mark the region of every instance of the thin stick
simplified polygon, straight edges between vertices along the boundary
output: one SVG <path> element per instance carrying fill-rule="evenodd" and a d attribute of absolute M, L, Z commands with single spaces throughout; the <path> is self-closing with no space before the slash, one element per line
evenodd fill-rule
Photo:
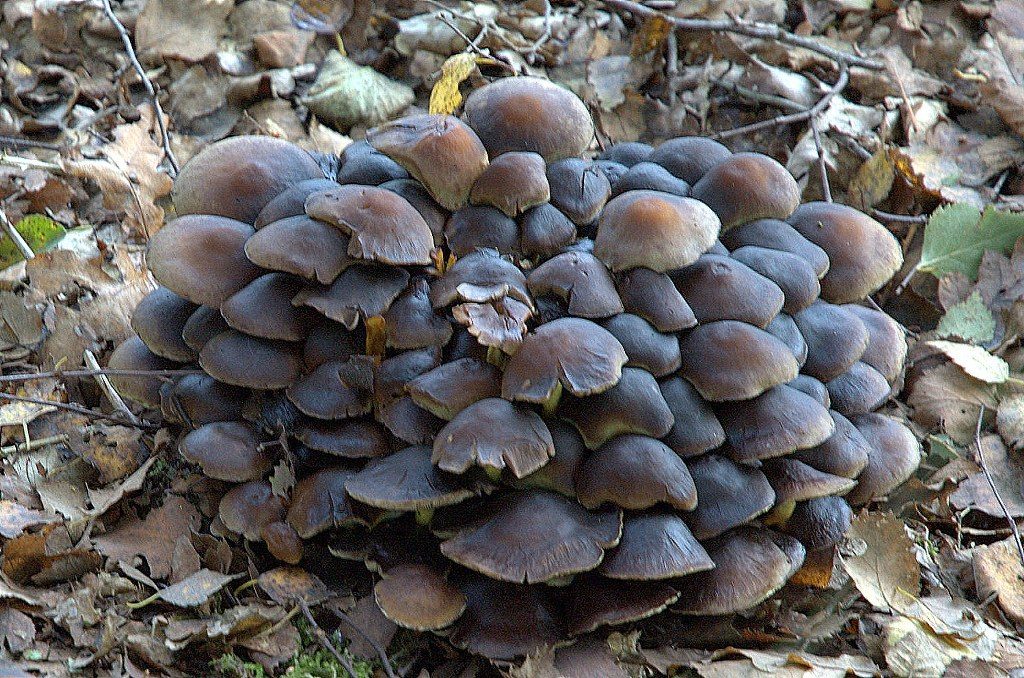
<path fill-rule="evenodd" d="M 0 392 L 0 399 L 18 402 L 25 402 L 52 407 L 99 419 L 110 421 L 122 425 L 148 430 L 159 430 L 159 426 L 145 421 L 133 422 L 114 415 L 96 411 L 73 403 L 66 403 Z"/>
<path fill-rule="evenodd" d="M 1011 515 L 996 486 L 985 460 L 980 438 L 982 423 L 985 412 L 985 407 L 982 403 L 980 409 L 975 431 L 974 441 L 976 446 L 979 464 L 993 493 L 1008 523 L 1017 548 L 1022 568 L 1024 568 L 1024 545 L 1016 521 Z"/>
<path fill-rule="evenodd" d="M 52 378 L 59 379 L 71 377 L 93 377 L 99 375 L 145 378 L 150 377 L 161 377 L 203 375 L 205 371 L 194 369 L 163 369 L 149 370 L 101 368 L 99 369 L 60 370 L 46 372 L 6 375 L 0 375 L 0 383 L 12 383 Z"/>
<path fill-rule="evenodd" d="M 35 254 L 31 248 L 13 225 L 7 215 L 4 209 L 0 207 L 0 227 L 12 241 L 25 259 L 28 260 L 35 258 Z"/>
<path fill-rule="evenodd" d="M 383 647 L 358 626 L 350 616 L 339 610 L 331 610 L 336 616 L 364 639 L 367 643 L 371 645 L 376 652 L 386 674 L 390 678 L 398 678 L 394 672 L 390 661 Z"/>
<path fill-rule="evenodd" d="M 820 175 L 820 179 L 822 186 L 823 198 L 825 202 L 829 203 L 833 202 L 830 184 L 827 174 L 827 169 L 824 152 L 822 145 L 817 123 L 813 116 L 809 121 L 809 125 L 814 142 L 817 154 L 817 163 Z"/>
<path fill-rule="evenodd" d="M 173 179 L 180 169 L 171 148 L 169 134 L 164 122 L 164 114 L 154 86 L 138 59 L 126 29 L 114 13 L 109 0 L 102 0 L 103 12 L 113 25 L 120 37 L 131 65 L 141 80 L 153 106 L 163 149 L 172 170 L 171 175 Z"/>
<path fill-rule="evenodd" d="M 928 219 L 928 215 L 902 215 L 885 212 L 874 207 L 871 214 L 876 218 L 896 223 L 902 223 L 921 224 L 926 223 Z"/>
<path fill-rule="evenodd" d="M 7 446 L 0 447 L 0 455 L 4 456 L 16 454 L 21 454 L 33 451 L 52 444 L 61 444 L 69 441 L 69 436 L 65 434 L 51 436 L 42 438 L 34 439 L 27 443 L 20 443 L 16 442 Z"/>
<path fill-rule="evenodd" d="M 320 645 L 332 655 L 340 665 L 344 668 L 351 678 L 358 678 L 353 666 L 338 650 L 330 640 L 327 635 L 315 620 L 305 600 L 300 600 L 298 603 L 306 620 L 310 624 L 317 639 Z"/>
<path fill-rule="evenodd" d="M 731 82 L 723 81 L 713 83 L 718 87 L 754 103 L 760 103 L 769 105 L 791 113 L 808 111 L 808 108 L 783 97 L 760 92 Z"/>
<path fill-rule="evenodd" d="M 116 410 L 120 411 L 128 419 L 137 425 L 139 420 L 127 405 L 112 384 L 107 376 L 99 372 L 101 369 L 95 356 L 88 348 L 83 355 L 85 363 L 90 369 L 98 371 L 95 378 L 104 394 Z"/>
<path fill-rule="evenodd" d="M 62 150 L 62 147 L 56 144 L 29 139 L 4 135 L 0 135 L 0 147 L 5 146 L 10 146 L 16 148 L 38 148 L 58 152 Z"/>

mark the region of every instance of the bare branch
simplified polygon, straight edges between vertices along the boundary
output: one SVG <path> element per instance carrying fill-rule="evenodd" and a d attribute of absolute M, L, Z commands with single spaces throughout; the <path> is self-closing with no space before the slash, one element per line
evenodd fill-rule
<path fill-rule="evenodd" d="M 1024 567 L 1024 546 L 1017 523 L 1010 513 L 996 486 L 986 463 L 980 438 L 981 434 L 982 421 L 986 410 L 985 406 L 981 405 L 975 431 L 974 441 L 976 447 L 978 463 L 981 468 L 998 504 L 1003 512 L 1008 523 L 1017 548 L 1018 554 L 1022 567 Z"/>

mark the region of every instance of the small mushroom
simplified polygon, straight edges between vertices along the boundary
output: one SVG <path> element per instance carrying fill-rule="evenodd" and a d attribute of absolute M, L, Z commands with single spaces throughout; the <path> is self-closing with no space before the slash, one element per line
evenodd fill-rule
<path fill-rule="evenodd" d="M 711 254 L 704 254 L 693 264 L 668 273 L 683 298 L 687 300 L 699 323 L 708 323 L 718 320 L 737 320 L 763 328 L 783 309 L 785 299 L 783 290 L 771 280 L 759 274 L 737 259 Z"/>
<path fill-rule="evenodd" d="M 832 435 L 835 429 L 834 423 L 827 410 L 811 397 L 786 385 L 779 385 L 750 400 L 724 403 L 717 408 L 717 415 L 725 431 L 729 445 L 729 454 L 738 461 L 745 462 L 782 456 L 799 449 L 811 448 L 822 443 Z"/>
<path fill-rule="evenodd" d="M 337 360 L 343 361 L 363 352 L 364 341 L 361 330 L 350 330 L 341 324 L 323 317 L 319 323 L 314 324 L 309 330 L 303 346 L 303 360 L 306 371 L 312 371 L 324 363 Z"/>
<path fill-rule="evenodd" d="M 615 276 L 617 289 L 626 312 L 637 315 L 651 323 L 658 331 L 667 333 L 678 332 L 695 326 L 697 321 L 693 311 L 674 285 L 668 275 L 640 267 L 621 272 Z"/>
<path fill-rule="evenodd" d="M 702 545 L 696 540 L 684 521 L 678 515 L 663 513 L 645 513 L 629 516 L 624 520 L 621 541 L 607 556 L 598 569 L 603 576 L 615 579 L 642 580 L 658 580 L 679 577 L 710 569 L 716 566 Z"/>
<path fill-rule="evenodd" d="M 824 250 L 806 238 L 786 222 L 775 219 L 761 219 L 736 226 L 721 234 L 721 240 L 730 250 L 736 250 L 745 246 L 752 246 L 788 252 L 800 257 L 810 264 L 818 278 L 824 276 L 829 267 L 829 258 Z"/>
<path fill-rule="evenodd" d="M 615 162 L 623 165 L 627 167 L 631 167 L 639 163 L 648 161 L 655 148 L 648 144 L 640 142 L 620 142 L 609 147 L 598 155 L 598 159 Z"/>
<path fill-rule="evenodd" d="M 238 483 L 259 480 L 271 468 L 272 458 L 263 450 L 257 429 L 253 425 L 237 421 L 226 421 L 205 424 L 185 435 L 179 447 L 182 456 L 188 461 L 199 465 L 206 476 L 219 480 Z"/>
<path fill-rule="evenodd" d="M 663 166 L 673 174 L 693 186 L 698 181 L 714 166 L 733 155 L 727 147 L 707 137 L 689 136 L 672 139 L 662 144 L 653 151 L 648 159 Z"/>
<path fill-rule="evenodd" d="M 499 348 L 506 353 L 513 353 L 517 351 L 527 330 L 527 321 L 534 315 L 531 306 L 510 297 L 505 297 L 484 303 L 468 303 L 455 306 L 452 310 L 452 317 L 467 328 L 470 334 L 483 346 Z"/>
<path fill-rule="evenodd" d="M 583 460 L 588 453 L 581 437 L 574 427 L 557 420 L 546 420 L 546 424 L 553 440 L 555 455 L 546 464 L 536 471 L 521 478 L 512 477 L 507 479 L 510 484 L 519 489 L 543 489 L 555 491 L 572 498 L 576 498 L 576 475 Z"/>
<path fill-rule="evenodd" d="M 845 307 L 819 300 L 793 317 L 808 346 L 808 356 L 801 370 L 826 383 L 846 372 L 863 354 L 869 342 L 867 329 L 857 316 Z"/>
<path fill-rule="evenodd" d="M 681 357 L 678 339 L 672 335 L 659 333 L 650 323 L 638 316 L 621 312 L 600 323 L 622 344 L 628 358 L 627 367 L 637 367 L 645 369 L 656 377 L 663 377 L 678 370 L 681 364 Z"/>
<path fill-rule="evenodd" d="M 199 306 L 190 316 L 183 326 L 181 334 L 184 343 L 195 352 L 199 352 L 208 341 L 218 334 L 230 329 L 220 313 L 219 308 L 213 308 L 206 306 Z"/>
<path fill-rule="evenodd" d="M 846 500 L 837 496 L 826 496 L 798 502 L 792 514 L 787 520 L 783 528 L 786 533 L 800 541 L 808 551 L 815 550 L 835 545 L 841 542 L 852 522 L 852 511 Z"/>
<path fill-rule="evenodd" d="M 387 347 L 404 350 L 447 345 L 453 333 L 451 322 L 435 312 L 430 301 L 428 281 L 419 278 L 407 288 L 390 306 L 384 314 L 386 343 Z"/>
<path fill-rule="evenodd" d="M 578 226 L 582 226 L 592 223 L 600 214 L 611 194 L 611 186 L 606 176 L 589 161 L 578 158 L 566 158 L 552 163 L 547 167 L 546 174 L 550 190 L 550 202 Z"/>
<path fill-rule="evenodd" d="M 264 525 L 260 531 L 260 539 L 264 541 L 270 554 L 279 560 L 289 564 L 296 565 L 302 560 L 304 548 L 302 540 L 291 526 L 286 522 L 280 520 Z"/>
<path fill-rule="evenodd" d="M 435 309 L 446 307 L 460 301 L 464 302 L 481 303 L 498 299 L 508 296 L 531 306 L 530 296 L 527 288 L 525 275 L 512 263 L 504 259 L 494 249 L 483 249 L 459 258 L 452 267 L 447 270 L 443 276 L 431 284 L 430 299 Z"/>
<path fill-rule="evenodd" d="M 625 192 L 633 190 L 649 190 L 662 192 L 685 197 L 689 195 L 690 185 L 686 182 L 673 175 L 661 165 L 651 162 L 641 162 L 633 166 L 615 182 L 612 193 L 613 197 Z"/>
<path fill-rule="evenodd" d="M 799 374 L 796 378 L 786 384 L 812 397 L 827 409 L 831 408 L 831 399 L 826 385 L 811 376 L 803 374 Z"/>
<path fill-rule="evenodd" d="M 259 539 L 264 526 L 282 520 L 286 511 L 285 501 L 274 493 L 270 483 L 261 479 L 237 485 L 232 488 L 221 498 L 218 514 L 225 527 L 232 532 L 242 535 L 247 540 L 254 541 Z"/>
<path fill-rule="evenodd" d="M 500 396 L 501 371 L 491 364 L 474 358 L 462 358 L 444 364 L 411 380 L 407 385 L 408 392 L 416 404 L 442 419 L 451 420 L 460 412 L 477 401 Z"/>
<path fill-rule="evenodd" d="M 132 314 L 131 323 L 132 327 L 149 349 L 158 356 L 177 362 L 189 362 L 195 359 L 195 351 L 188 346 L 182 338 L 182 329 L 198 306 L 163 287 L 158 287 L 143 298 Z"/>
<path fill-rule="evenodd" d="M 577 576 L 569 587 L 566 608 L 567 632 L 573 636 L 585 634 L 602 626 L 623 624 L 645 619 L 661 612 L 678 599 L 680 593 L 671 586 L 659 581 L 620 581 L 589 574 Z"/>
<path fill-rule="evenodd" d="M 697 492 L 686 465 L 670 448 L 660 441 L 646 436 L 625 434 L 608 441 L 584 459 L 577 473 L 576 483 L 577 497 L 581 504 L 589 509 L 594 509 L 607 502 L 626 509 L 637 510 L 648 508 L 660 502 L 664 502 L 679 510 L 691 510 L 697 505 Z"/>
<path fill-rule="evenodd" d="M 527 280 L 530 291 L 536 296 L 554 294 L 568 303 L 568 313 L 574 316 L 588 318 L 603 318 L 622 313 L 624 309 L 608 269 L 594 255 L 584 252 L 567 252 L 549 259 L 531 272 Z"/>
<path fill-rule="evenodd" d="M 287 389 L 287 398 L 304 414 L 318 419 L 331 420 L 355 417 L 369 413 L 373 406 L 373 368 L 371 360 L 365 356 L 354 356 L 346 361 L 333 361 L 322 364 Z"/>
<path fill-rule="evenodd" d="M 380 425 L 372 421 L 357 420 L 331 421 L 309 419 L 304 420 L 295 427 L 294 432 L 296 439 L 309 448 L 332 456 L 353 459 L 380 457 L 391 452 L 386 433 Z"/>
<path fill-rule="evenodd" d="M 346 481 L 346 490 L 351 498 L 368 505 L 395 511 L 416 511 L 461 503 L 477 493 L 459 483 L 458 477 L 446 474 L 431 463 L 431 448 L 424 446 L 413 446 L 373 461 Z"/>
<path fill-rule="evenodd" d="M 266 269 L 287 273 L 324 284 L 330 284 L 353 260 L 348 254 L 349 238 L 338 228 L 301 214 L 269 223 L 246 240 L 244 250 L 250 261 Z"/>
<path fill-rule="evenodd" d="M 194 426 L 200 426 L 214 422 L 236 421 L 242 418 L 242 406 L 248 393 L 245 389 L 220 382 L 205 374 L 184 375 L 171 383 L 162 393 L 161 410 L 166 419 Z"/>
<path fill-rule="evenodd" d="M 380 184 L 380 188 L 394 192 L 409 202 L 423 218 L 432 232 L 435 246 L 440 246 L 444 243 L 443 230 L 449 216 L 449 212 L 436 203 L 420 182 L 410 179 L 396 179 Z"/>
<path fill-rule="evenodd" d="M 871 412 L 881 406 L 889 397 L 891 389 L 884 376 L 868 364 L 858 361 L 840 376 L 828 382 L 827 386 L 833 408 L 844 415 L 849 416 Z"/>
<path fill-rule="evenodd" d="M 437 630 L 448 627 L 460 617 L 466 608 L 466 596 L 435 569 L 423 564 L 412 563 L 397 566 L 386 571 L 383 578 L 374 585 L 374 598 L 383 615 L 399 626 L 417 631 Z"/>
<path fill-rule="evenodd" d="M 531 208 L 549 202 L 550 190 L 544 160 L 540 155 L 530 152 L 510 152 L 495 157 L 475 182 L 470 193 L 470 201 L 474 204 L 487 205 L 497 208 L 510 217 L 515 217 Z"/>
<path fill-rule="evenodd" d="M 293 343 L 260 339 L 232 330 L 218 334 L 204 346 L 199 355 L 200 366 L 214 378 L 228 384 L 256 389 L 269 390 L 288 387 L 297 379 L 301 371 L 302 363 L 299 346 Z"/>
<path fill-rule="evenodd" d="M 302 181 L 289 187 L 278 194 L 265 205 L 253 222 L 254 228 L 258 231 L 270 224 L 275 222 L 297 216 L 304 215 L 304 207 L 306 198 L 313 193 L 322 191 L 337 187 L 337 182 L 324 178 L 315 178 Z"/>
<path fill-rule="evenodd" d="M 338 184 L 351 184 L 371 186 L 380 186 L 391 181 L 408 179 L 410 175 L 408 171 L 388 156 L 376 150 L 365 139 L 353 143 L 346 147 L 341 156 L 341 166 L 338 172 L 337 180 Z"/>
<path fill-rule="evenodd" d="M 687 463 L 695 485 L 698 489 L 698 506 L 686 515 L 686 521 L 696 538 L 702 540 L 716 536 L 747 522 L 771 509 L 775 503 L 775 494 L 762 470 L 739 464 L 712 452 Z"/>
<path fill-rule="evenodd" d="M 868 464 L 858 477 L 858 484 L 847 496 L 847 501 L 856 506 L 884 496 L 908 479 L 917 469 L 921 460 L 921 445 L 912 431 L 893 417 L 872 413 L 852 417 L 851 421 L 870 445 Z"/>
<path fill-rule="evenodd" d="M 514 254 L 518 248 L 520 236 L 515 220 L 493 207 L 482 205 L 469 205 L 453 212 L 445 225 L 444 235 L 451 253 L 458 257 L 463 257 L 479 249 L 490 248 L 502 254 Z"/>
<path fill-rule="evenodd" d="M 628 433 L 634 433 L 658 438 L 667 434 L 673 426 L 674 418 L 663 397 L 656 381 L 649 372 L 636 368 L 622 368 L 620 380 L 608 390 L 582 398 L 566 396 L 559 408 L 559 416 L 571 422 L 581 432 L 588 449 L 596 449 L 616 436 Z"/>
<path fill-rule="evenodd" d="M 553 205 L 546 203 L 527 210 L 519 217 L 520 245 L 523 254 L 542 258 L 551 256 L 576 240 L 576 227 L 570 219 Z"/>
<path fill-rule="evenodd" d="M 745 246 L 733 251 L 731 256 L 779 286 L 786 299 L 782 309 L 787 313 L 796 313 L 810 305 L 819 296 L 820 286 L 816 273 L 810 264 L 804 259 L 788 252 L 752 246 Z"/>
<path fill-rule="evenodd" d="M 302 282 L 293 276 L 275 271 L 259 277 L 223 302 L 220 308 L 222 316 L 230 327 L 251 336 L 274 340 L 291 341 L 302 341 L 313 318 L 311 309 L 292 306 L 292 300 L 302 288 Z"/>
<path fill-rule="evenodd" d="M 907 353 L 907 343 L 904 330 L 897 322 L 884 312 L 851 303 L 843 307 L 858 317 L 867 329 L 869 340 L 860 360 L 878 371 L 890 385 L 894 383 L 902 372 Z"/>
<path fill-rule="evenodd" d="M 726 441 L 725 432 L 710 406 L 689 382 L 677 376 L 673 376 L 659 383 L 662 394 L 674 418 L 675 423 L 670 431 L 661 439 L 681 457 L 692 457 L 719 447 Z"/>
<path fill-rule="evenodd" d="M 377 368 L 373 383 L 374 399 L 378 412 L 394 401 L 406 396 L 408 383 L 415 378 L 436 368 L 441 362 L 440 350 L 436 346 L 423 349 L 403 352 L 383 360 Z"/>
<path fill-rule="evenodd" d="M 340 323 L 348 330 L 354 330 L 362 319 L 383 314 L 407 286 L 410 275 L 405 269 L 364 264 L 356 264 L 346 269 L 327 288 L 308 288 L 298 293 L 291 302 L 295 305 L 303 305 L 311 307 L 330 319 Z"/>
<path fill-rule="evenodd" d="M 178 369 L 180 364 L 160 357 L 151 351 L 138 336 L 133 336 L 119 345 L 111 355 L 108 361 L 108 368 L 120 370 L 145 370 Z M 163 382 L 157 377 L 141 377 L 110 375 L 110 380 L 121 395 L 133 401 L 149 407 L 159 407 L 161 403 L 160 390 Z"/>
<path fill-rule="evenodd" d="M 792 501 L 800 502 L 821 497 L 845 494 L 857 484 L 854 480 L 820 471 L 796 459 L 789 457 L 764 460 L 762 469 L 776 494 L 776 506 Z"/>
<path fill-rule="evenodd" d="M 376 414 L 379 421 L 384 424 L 388 431 L 398 439 L 410 445 L 430 444 L 445 424 L 444 420 L 438 418 L 429 412 L 417 406 L 409 396 L 402 396 L 377 409 Z"/>
<path fill-rule="evenodd" d="M 307 540 L 329 529 L 361 522 L 354 514 L 344 484 L 353 476 L 352 472 L 340 467 L 329 467 L 315 472 L 297 482 L 292 492 L 292 500 L 287 512 L 287 521 L 302 539 Z"/>
<path fill-rule="evenodd" d="M 721 228 L 723 232 L 739 224 L 766 218 L 787 219 L 800 204 L 800 189 L 796 181 L 786 168 L 771 157 L 756 153 L 737 153 L 715 164 L 692 186 L 691 195 L 711 207 L 721 220 Z"/>
<path fill-rule="evenodd" d="M 857 478 L 867 465 L 872 450 L 870 444 L 852 422 L 837 412 L 829 411 L 835 426 L 835 432 L 823 443 L 815 447 L 794 452 L 791 458 L 801 461 L 823 472 L 848 478 Z"/>
<path fill-rule="evenodd" d="M 802 368 L 805 364 L 808 356 L 809 348 L 793 317 L 785 313 L 780 313 L 765 327 L 765 331 L 783 342 L 790 350 L 798 365 Z"/>

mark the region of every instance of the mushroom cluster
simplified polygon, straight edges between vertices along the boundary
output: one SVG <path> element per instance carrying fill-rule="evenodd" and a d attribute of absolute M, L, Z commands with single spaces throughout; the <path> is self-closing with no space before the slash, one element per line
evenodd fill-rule
<path fill-rule="evenodd" d="M 469 95 L 463 116 L 415 115 L 383 125 L 346 149 L 336 177 L 328 178 L 314 157 L 287 142 L 265 137 L 236 137 L 209 146 L 184 166 L 172 193 L 177 216 L 152 238 L 147 261 L 160 286 L 134 312 L 135 337 L 114 351 L 111 367 L 155 369 L 199 364 L 203 372 L 167 381 L 119 377 L 119 390 L 183 426 L 180 454 L 226 486 L 217 521 L 286 563 L 300 563 L 314 542 L 380 573 L 374 594 L 382 613 L 403 627 L 445 633 L 456 646 L 505 660 L 605 626 L 636 621 L 666 610 L 683 615 L 722 615 L 748 609 L 775 593 L 811 555 L 833 549 L 851 522 L 851 507 L 884 495 L 910 476 L 919 463 L 919 442 L 898 420 L 876 412 L 901 377 L 907 345 L 899 324 L 864 302 L 903 262 L 898 242 L 880 224 L 853 208 L 831 203 L 800 203 L 797 183 L 781 164 L 763 154 L 734 153 L 711 139 L 685 136 L 662 144 L 622 143 L 587 158 L 595 128 L 584 104 L 570 92 L 540 79 L 521 77 L 495 81 Z M 282 458 L 293 464 L 298 481 L 288 498 L 275 493 L 267 477 Z"/>

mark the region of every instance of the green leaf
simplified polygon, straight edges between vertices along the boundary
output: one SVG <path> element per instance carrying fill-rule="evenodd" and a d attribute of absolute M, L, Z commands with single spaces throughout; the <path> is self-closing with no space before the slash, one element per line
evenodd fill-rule
<path fill-rule="evenodd" d="M 918 270 L 929 272 L 938 277 L 957 270 L 972 280 L 976 279 L 982 256 L 986 250 L 1009 253 L 1017 239 L 1024 236 L 1024 215 L 1002 212 L 989 205 L 980 216 L 977 209 L 968 204 L 959 203 L 938 208 L 932 215 L 925 227 L 923 248 Z"/>
<path fill-rule="evenodd" d="M 995 320 L 991 312 L 986 306 L 979 292 L 975 291 L 964 301 L 953 305 L 941 319 L 937 327 L 937 336 L 941 338 L 955 337 L 976 344 L 985 344 L 993 339 L 996 326 Z"/>
<path fill-rule="evenodd" d="M 22 236 L 33 252 L 37 253 L 45 251 L 54 245 L 65 235 L 66 231 L 63 226 L 46 216 L 39 214 L 31 214 L 20 219 L 14 226 L 15 230 Z M 5 235 L 0 241 L 0 269 L 6 268 L 21 261 L 24 257 L 13 241 Z"/>

